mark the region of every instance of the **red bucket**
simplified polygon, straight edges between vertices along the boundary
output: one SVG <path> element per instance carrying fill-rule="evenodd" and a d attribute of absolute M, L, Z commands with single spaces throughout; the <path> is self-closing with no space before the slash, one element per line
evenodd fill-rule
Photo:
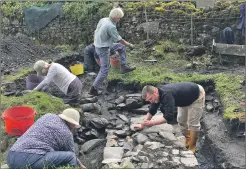
<path fill-rule="evenodd" d="M 5 110 L 2 115 L 3 120 L 4 118 L 5 125 L 5 129 L 6 131 L 9 135 L 20 136 L 25 133 L 28 128 L 34 123 L 34 119 L 36 112 L 33 108 L 25 106 L 15 106 Z"/>
<path fill-rule="evenodd" d="M 120 69 L 120 60 L 119 59 L 114 57 L 110 57 L 110 64 L 113 69 Z"/>

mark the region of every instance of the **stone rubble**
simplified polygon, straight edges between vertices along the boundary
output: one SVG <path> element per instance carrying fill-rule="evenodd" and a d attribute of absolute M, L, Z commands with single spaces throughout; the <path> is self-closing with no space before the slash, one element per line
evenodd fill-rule
<path fill-rule="evenodd" d="M 86 154 L 94 151 L 95 147 L 104 145 L 102 162 L 103 168 L 164 168 L 186 168 L 193 169 L 197 168 L 198 164 L 197 160 L 193 153 L 185 148 L 183 140 L 183 137 L 176 137 L 173 126 L 169 124 L 163 124 L 151 127 L 147 127 L 140 131 L 135 131 L 134 124 L 141 123 L 144 119 L 145 115 L 140 115 L 139 113 L 133 114 L 123 113 L 127 111 L 130 112 L 137 109 L 144 109 L 148 110 L 148 105 L 143 105 L 141 98 L 141 94 L 130 94 L 118 97 L 114 103 L 119 110 L 110 111 L 112 116 L 107 118 L 97 113 L 92 113 L 88 112 L 83 114 L 83 126 L 79 129 L 77 137 L 81 139 L 76 149 L 79 150 L 80 154 Z M 157 118 L 163 115 L 159 112 L 152 118 Z M 102 132 L 106 133 L 106 135 L 102 136 Z M 95 104 L 93 103 L 85 103 L 88 104 Z M 106 137 L 106 139 L 101 139 Z M 130 110 L 131 108 L 135 109 Z"/>

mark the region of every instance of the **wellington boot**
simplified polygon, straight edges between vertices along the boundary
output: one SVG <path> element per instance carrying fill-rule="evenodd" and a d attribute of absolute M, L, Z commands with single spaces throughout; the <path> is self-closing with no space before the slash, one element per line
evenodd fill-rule
<path fill-rule="evenodd" d="M 190 131 L 188 129 L 185 135 L 185 146 L 188 150 L 189 149 L 190 135 Z"/>
<path fill-rule="evenodd" d="M 198 132 L 196 131 L 190 131 L 190 137 L 189 146 L 189 150 L 191 150 L 194 154 L 196 150 L 196 146 L 197 136 Z"/>

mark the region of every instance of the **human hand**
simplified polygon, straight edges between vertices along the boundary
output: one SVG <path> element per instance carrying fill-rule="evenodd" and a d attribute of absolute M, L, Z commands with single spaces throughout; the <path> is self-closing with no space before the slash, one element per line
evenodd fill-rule
<path fill-rule="evenodd" d="M 150 127 L 154 125 L 154 122 L 151 120 L 145 120 L 142 124 L 144 126 L 146 126 Z"/>
<path fill-rule="evenodd" d="M 82 164 L 80 164 L 80 168 L 82 169 L 86 169 L 86 167 Z"/>
<path fill-rule="evenodd" d="M 139 130 L 141 130 L 145 127 L 141 124 L 136 124 L 134 127 L 134 129 Z"/>
<path fill-rule="evenodd" d="M 133 44 L 129 43 L 129 45 L 130 49 L 134 49 L 135 47 Z"/>

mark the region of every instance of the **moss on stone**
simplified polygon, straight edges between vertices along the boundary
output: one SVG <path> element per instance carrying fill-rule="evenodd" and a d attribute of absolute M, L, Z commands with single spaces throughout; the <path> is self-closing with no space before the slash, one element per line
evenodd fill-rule
<path fill-rule="evenodd" d="M 173 52 L 177 53 L 184 52 L 185 48 L 186 48 L 185 45 L 176 43 L 168 40 L 164 40 L 166 41 L 158 41 L 158 45 L 155 46 L 155 51 L 153 52 L 153 56 L 157 57 L 158 58 L 162 57 L 166 54 L 164 53 Z"/>

